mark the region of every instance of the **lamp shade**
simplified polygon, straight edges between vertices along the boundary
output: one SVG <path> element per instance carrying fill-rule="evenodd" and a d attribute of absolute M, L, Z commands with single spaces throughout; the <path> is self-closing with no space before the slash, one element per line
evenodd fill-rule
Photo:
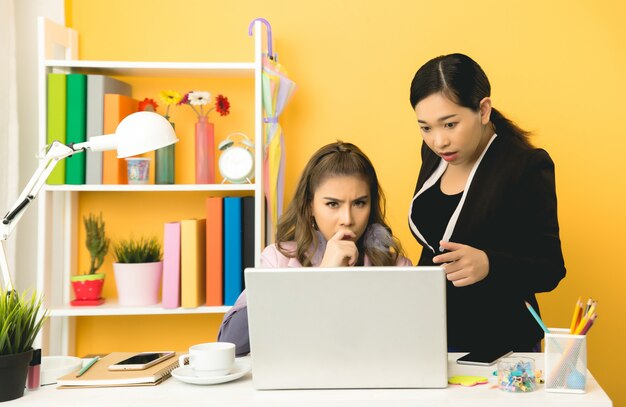
<path fill-rule="evenodd" d="M 169 121 L 162 116 L 156 113 L 147 111 L 140 111 L 132 114 L 123 119 L 119 124 L 116 130 L 115 135 L 117 146 L 117 158 L 123 158 L 133 156 L 158 149 L 175 143 L 179 141 L 172 126 Z"/>

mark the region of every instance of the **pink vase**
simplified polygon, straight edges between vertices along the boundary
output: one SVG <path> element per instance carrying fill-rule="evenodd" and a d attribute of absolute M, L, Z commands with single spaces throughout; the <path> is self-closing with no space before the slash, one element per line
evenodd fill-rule
<path fill-rule="evenodd" d="M 195 154 L 196 184 L 209 184 L 215 182 L 215 154 L 214 131 L 214 124 L 209 122 L 206 117 L 199 117 L 198 121 L 195 126 Z"/>

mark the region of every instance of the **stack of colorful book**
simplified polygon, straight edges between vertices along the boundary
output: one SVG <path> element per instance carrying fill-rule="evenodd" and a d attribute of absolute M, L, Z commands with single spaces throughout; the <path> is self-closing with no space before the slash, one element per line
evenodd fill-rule
<path fill-rule="evenodd" d="M 254 266 L 255 221 L 254 212 L 254 197 L 208 197 L 206 201 L 206 219 L 187 219 L 166 223 L 164 227 L 164 237 L 162 301 L 163 308 L 192 308 L 204 305 L 212 306 L 233 305 L 244 287 L 243 272 L 245 268 Z"/>
<path fill-rule="evenodd" d="M 64 144 L 85 142 L 92 136 L 113 134 L 121 120 L 138 110 L 138 101 L 131 97 L 131 88 L 129 84 L 108 76 L 96 75 L 49 73 L 48 77 L 47 96 L 47 143 L 49 144 L 56 140 Z M 47 180 L 47 184 L 70 184 L 74 185 L 91 184 L 127 184 L 125 160 L 117 158 L 115 151 L 99 152 L 80 152 L 59 162 Z"/>

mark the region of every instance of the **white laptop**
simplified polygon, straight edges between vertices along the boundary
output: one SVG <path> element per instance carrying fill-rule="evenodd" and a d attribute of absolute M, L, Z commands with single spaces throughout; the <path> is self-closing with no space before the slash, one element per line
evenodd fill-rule
<path fill-rule="evenodd" d="M 357 388 L 442 388 L 447 386 L 447 353 L 445 279 L 443 270 L 438 267 L 369 267 L 355 268 L 245 269 L 253 381 L 256 389 Z"/>

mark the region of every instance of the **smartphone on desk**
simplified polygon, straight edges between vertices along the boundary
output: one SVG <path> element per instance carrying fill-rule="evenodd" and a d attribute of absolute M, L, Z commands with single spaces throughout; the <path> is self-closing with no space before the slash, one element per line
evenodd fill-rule
<path fill-rule="evenodd" d="M 174 356 L 176 352 L 172 351 L 164 351 L 162 352 L 146 352 L 138 353 L 128 358 L 118 362 L 108 367 L 109 370 L 143 370 Z"/>
<path fill-rule="evenodd" d="M 512 351 L 485 350 L 481 351 L 477 351 L 471 352 L 456 360 L 458 364 L 475 365 L 484 366 L 488 366 L 492 365 L 496 363 L 498 359 L 511 355 L 513 353 Z"/>

